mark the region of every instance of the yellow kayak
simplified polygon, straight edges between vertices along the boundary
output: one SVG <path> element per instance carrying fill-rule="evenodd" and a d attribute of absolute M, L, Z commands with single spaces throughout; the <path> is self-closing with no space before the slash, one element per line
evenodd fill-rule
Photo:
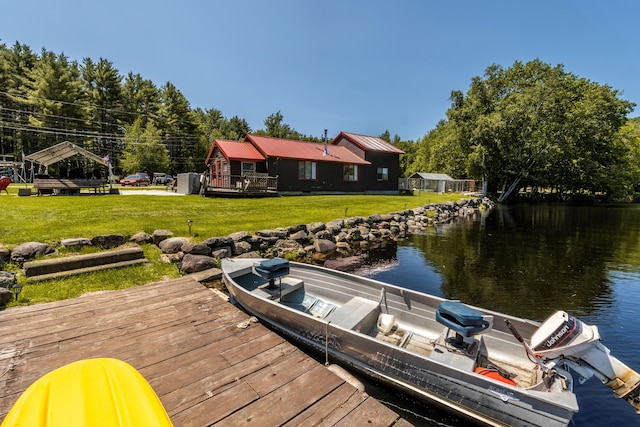
<path fill-rule="evenodd" d="M 140 373 L 127 363 L 116 359 L 106 358 L 97 358 L 74 362 L 53 371 L 43 376 L 26 389 L 11 409 L 0 427 L 26 426 L 55 427 L 82 427 L 97 426 L 106 427 L 117 426 L 121 427 L 146 426 L 172 426 L 169 416 L 152 388 Z"/>

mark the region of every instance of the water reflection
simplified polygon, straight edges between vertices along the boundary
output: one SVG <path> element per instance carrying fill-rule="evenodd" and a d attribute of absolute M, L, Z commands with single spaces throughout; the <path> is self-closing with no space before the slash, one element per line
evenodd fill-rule
<path fill-rule="evenodd" d="M 609 275 L 612 266 L 621 266 L 629 270 L 637 269 L 640 264 L 638 248 L 640 234 L 639 210 L 631 208 L 593 208 L 541 205 L 501 206 L 491 210 L 480 218 L 470 218 L 430 230 L 398 244 L 397 251 L 401 253 L 404 265 L 385 274 L 373 273 L 377 277 L 393 277 L 393 283 L 526 318 L 541 320 L 560 306 L 578 316 L 588 316 L 595 310 L 607 310 L 613 302 L 611 282 Z M 416 254 L 422 254 L 423 260 L 416 260 Z"/>

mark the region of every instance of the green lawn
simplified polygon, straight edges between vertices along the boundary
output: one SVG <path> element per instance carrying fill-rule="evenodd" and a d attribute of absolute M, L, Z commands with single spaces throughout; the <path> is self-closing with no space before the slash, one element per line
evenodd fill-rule
<path fill-rule="evenodd" d="M 198 195 L 176 196 L 139 195 L 102 195 L 21 197 L 17 195 L 19 185 L 9 186 L 9 194 L 1 193 L 2 223 L 0 230 L 0 248 L 11 248 L 28 241 L 44 242 L 57 246 L 63 238 L 84 237 L 88 238 L 109 233 L 132 235 L 142 231 L 150 233 L 157 229 L 166 229 L 181 237 L 190 237 L 187 220 L 193 220 L 191 241 L 198 242 L 210 237 L 224 236 L 237 231 L 255 232 L 261 230 L 354 216 L 367 216 L 377 213 L 381 214 L 428 204 L 461 199 L 462 195 L 427 193 L 411 196 L 351 195 L 329 196 L 309 196 L 250 199 L 204 198 Z M 160 251 L 155 245 L 144 245 L 145 256 L 151 262 L 146 265 L 93 273 L 69 278 L 42 282 L 30 282 L 16 265 L 6 264 L 5 270 L 17 272 L 19 281 L 24 287 L 18 303 L 12 302 L 7 305 L 30 304 L 72 298 L 91 291 L 118 289 L 178 277 L 176 266 L 160 262 Z"/>
<path fill-rule="evenodd" d="M 460 199 L 462 195 L 427 193 L 411 196 L 348 195 L 330 196 L 309 196 L 250 199 L 204 198 L 198 195 L 174 196 L 122 195 L 44 196 L 17 197 L 17 185 L 11 185 L 9 195 L 0 194 L 0 205 L 2 209 L 2 226 L 0 230 L 0 247 L 11 247 L 27 241 L 37 241 L 54 244 L 65 238 L 93 236 L 110 233 L 130 235 L 143 231 L 149 233 L 157 229 L 171 230 L 176 236 L 189 236 L 188 219 L 192 220 L 192 231 L 195 241 L 217 236 L 223 236 L 238 231 L 254 232 L 262 229 L 281 227 L 353 216 L 366 216 L 420 206 L 428 203 Z"/>

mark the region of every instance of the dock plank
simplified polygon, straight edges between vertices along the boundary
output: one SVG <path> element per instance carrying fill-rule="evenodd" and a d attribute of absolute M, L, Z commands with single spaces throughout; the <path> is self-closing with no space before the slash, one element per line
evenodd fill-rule
<path fill-rule="evenodd" d="M 352 411 L 343 418 L 335 425 L 343 426 L 364 425 L 378 427 L 386 427 L 392 425 L 397 419 L 397 415 L 393 414 L 390 414 L 386 407 L 383 406 L 378 402 L 371 399 L 366 399 L 357 407 L 359 411 Z"/>
<path fill-rule="evenodd" d="M 330 394 L 324 397 L 314 404 L 283 425 L 287 427 L 300 426 L 310 427 L 321 426 L 330 426 L 338 424 L 347 414 L 356 408 L 367 398 L 366 394 L 360 393 L 348 384 L 344 383 Z"/>
<path fill-rule="evenodd" d="M 317 363 L 313 368 L 270 393 L 262 397 L 251 405 L 242 408 L 214 425 L 227 426 L 255 425 L 259 419 L 259 425 L 269 426 L 282 425 L 322 397 L 339 387 L 343 380 L 335 376 L 327 375 L 327 368 Z"/>
<path fill-rule="evenodd" d="M 239 383 L 246 376 L 257 370 L 268 368 L 272 362 L 283 355 L 296 349 L 286 344 L 282 344 L 263 353 L 260 358 L 249 359 L 236 365 L 220 367 L 213 373 L 197 381 L 188 384 L 180 389 L 165 394 L 162 401 L 170 415 L 179 413 L 188 407 L 193 406 L 211 397 L 225 392 Z M 152 386 L 155 384 L 151 381 Z"/>
<path fill-rule="evenodd" d="M 0 313 L 0 422 L 21 393 L 39 377 L 70 362 L 92 357 L 114 357 L 130 363 L 148 380 L 168 412 L 175 426 L 244 425 L 342 425 L 353 424 L 392 425 L 400 419 L 396 413 L 328 371 L 324 366 L 260 323 L 250 322 L 243 327 L 251 317 L 190 277 L 150 284 L 122 290 L 96 292 L 69 300 L 7 309 Z"/>

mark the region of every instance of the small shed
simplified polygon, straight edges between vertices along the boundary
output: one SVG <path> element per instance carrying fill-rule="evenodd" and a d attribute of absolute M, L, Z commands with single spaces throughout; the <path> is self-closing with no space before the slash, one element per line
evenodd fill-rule
<path fill-rule="evenodd" d="M 440 193 L 443 193 L 447 191 L 447 184 L 455 181 L 453 178 L 446 174 L 434 173 L 416 172 L 409 177 L 409 188 L 424 191 L 432 191 Z"/>

